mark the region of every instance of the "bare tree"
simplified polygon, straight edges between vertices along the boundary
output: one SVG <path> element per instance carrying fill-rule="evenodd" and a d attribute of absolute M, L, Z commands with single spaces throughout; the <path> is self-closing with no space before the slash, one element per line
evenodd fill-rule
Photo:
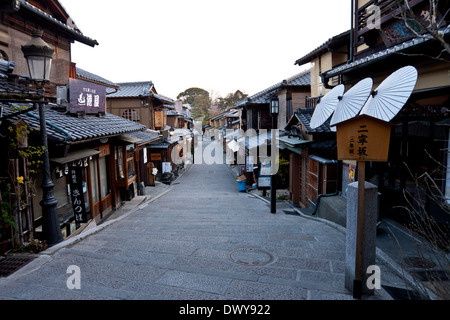
<path fill-rule="evenodd" d="M 410 221 L 408 228 L 415 240 L 415 245 L 418 257 L 422 261 L 435 261 L 436 268 L 428 269 L 425 273 L 426 280 L 425 281 L 418 276 L 417 271 L 411 270 L 410 274 L 416 286 L 423 297 L 431 298 L 429 292 L 431 291 L 437 298 L 446 300 L 450 299 L 450 287 L 449 283 L 440 277 L 450 278 L 450 243 L 448 225 L 443 225 L 436 222 L 432 215 L 428 210 L 426 203 L 429 201 L 433 202 L 443 212 L 450 215 L 450 206 L 445 199 L 445 196 L 438 184 L 436 176 L 440 176 L 449 169 L 441 163 L 437 161 L 425 150 L 428 155 L 436 164 L 435 168 L 418 176 L 413 174 L 406 165 L 413 180 L 415 187 L 413 191 L 404 190 L 405 199 L 407 203 L 404 208 L 409 213 Z M 440 271 L 443 275 L 439 275 Z"/>

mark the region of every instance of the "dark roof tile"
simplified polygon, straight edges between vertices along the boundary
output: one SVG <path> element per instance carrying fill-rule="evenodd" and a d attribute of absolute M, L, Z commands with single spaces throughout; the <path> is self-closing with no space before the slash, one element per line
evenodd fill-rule
<path fill-rule="evenodd" d="M 310 71 L 309 70 L 302 72 L 280 82 L 268 88 L 253 95 L 242 100 L 235 104 L 235 107 L 239 107 L 248 104 L 265 104 L 270 102 L 270 99 L 274 93 L 281 88 L 285 87 L 304 86 L 310 86 L 311 82 Z"/>
<path fill-rule="evenodd" d="M 83 118 L 79 118 L 70 114 L 56 110 L 49 106 L 46 106 L 47 133 L 49 140 L 53 140 L 65 142 L 79 142 L 90 139 L 98 139 L 104 137 L 110 137 L 122 134 L 145 130 L 147 128 L 140 124 L 112 114 L 106 113 L 104 117 L 90 116 Z M 39 111 L 35 110 L 14 117 L 13 119 L 22 118 L 30 127 L 30 129 L 39 130 L 40 126 Z M 3 113 L 6 114 L 14 112 L 7 106 L 3 106 Z"/>
<path fill-rule="evenodd" d="M 314 129 L 311 128 L 310 125 L 311 118 L 314 112 L 314 109 L 302 109 L 298 108 L 294 115 L 305 129 L 307 134 L 318 133 L 325 133 L 332 132 L 330 126 L 330 119 L 329 119 L 324 123 L 320 126 Z M 291 123 L 291 121 L 288 122 Z"/>

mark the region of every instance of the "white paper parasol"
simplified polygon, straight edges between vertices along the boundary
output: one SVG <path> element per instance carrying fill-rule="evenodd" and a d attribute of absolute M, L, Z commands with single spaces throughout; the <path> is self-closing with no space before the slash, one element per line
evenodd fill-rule
<path fill-rule="evenodd" d="M 345 93 L 339 101 L 330 123 L 331 125 L 347 120 L 356 116 L 364 105 L 368 98 L 370 94 L 372 88 L 373 82 L 371 78 L 366 78 L 360 81 Z"/>
<path fill-rule="evenodd" d="M 417 80 L 418 74 L 417 70 L 411 66 L 407 66 L 397 70 L 384 80 L 371 95 L 362 109 L 360 114 L 365 114 L 388 122 L 397 115 L 411 95 Z"/>
<path fill-rule="evenodd" d="M 344 85 L 342 84 L 335 87 L 324 96 L 317 105 L 311 118 L 310 125 L 312 129 L 316 128 L 323 124 L 331 115 L 334 112 L 339 101 L 338 97 L 342 96 L 344 91 Z"/>
<path fill-rule="evenodd" d="M 364 105 L 368 98 L 370 94 L 373 84 L 372 78 L 366 78 L 360 81 L 345 93 L 339 101 L 330 122 L 331 126 L 340 122 L 347 120 L 356 116 Z M 331 131 L 336 131 L 336 127 L 331 127 Z"/>

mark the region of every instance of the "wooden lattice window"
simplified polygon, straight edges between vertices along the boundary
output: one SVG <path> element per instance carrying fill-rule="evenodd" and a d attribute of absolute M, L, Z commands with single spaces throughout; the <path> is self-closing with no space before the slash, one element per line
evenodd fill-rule
<path fill-rule="evenodd" d="M 124 118 L 132 121 L 139 122 L 140 120 L 140 116 L 139 112 L 133 109 L 127 109 L 123 111 L 122 116 Z"/>

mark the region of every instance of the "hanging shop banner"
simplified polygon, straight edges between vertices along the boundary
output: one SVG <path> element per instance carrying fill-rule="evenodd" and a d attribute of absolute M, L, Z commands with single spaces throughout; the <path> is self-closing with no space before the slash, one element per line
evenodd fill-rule
<path fill-rule="evenodd" d="M 76 113 L 94 114 L 105 113 L 106 109 L 106 90 L 104 86 L 99 85 L 79 79 L 75 79 L 69 78 L 69 113 L 78 114 Z"/>
<path fill-rule="evenodd" d="M 160 128 L 164 127 L 164 112 L 162 111 L 155 111 L 155 127 Z"/>
<path fill-rule="evenodd" d="M 83 191 L 83 182 L 82 178 L 83 174 L 83 167 L 70 167 L 69 171 L 69 175 L 71 195 L 71 201 L 75 219 L 76 222 L 81 223 L 87 223 L 87 216 Z"/>

